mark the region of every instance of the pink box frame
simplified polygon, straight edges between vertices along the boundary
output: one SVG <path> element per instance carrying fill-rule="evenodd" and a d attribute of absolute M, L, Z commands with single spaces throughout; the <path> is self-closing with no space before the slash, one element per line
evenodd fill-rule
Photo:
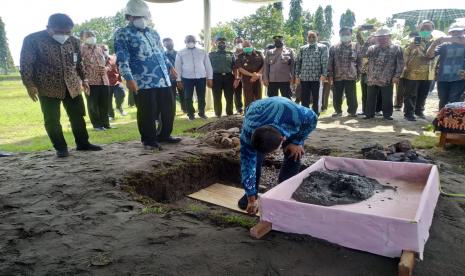
<path fill-rule="evenodd" d="M 400 257 L 403 250 L 418 252 L 421 260 L 422 258 L 425 244 L 429 236 L 429 230 L 439 195 L 439 174 L 436 165 L 366 160 L 332 157 L 323 157 L 311 166 L 295 176 L 283 182 L 261 196 L 260 203 L 261 220 L 271 222 L 273 230 L 290 233 L 305 234 L 347 247 L 389 257 Z M 391 184 L 401 180 L 408 186 L 410 181 L 421 188 L 414 200 L 410 200 L 409 206 L 415 206 L 412 210 L 412 217 L 386 215 L 383 210 L 389 211 L 389 208 L 402 208 L 401 204 L 397 205 L 391 203 L 390 207 L 379 206 L 379 208 L 367 209 L 367 204 L 362 202 L 348 205 L 323 206 L 297 202 L 290 197 L 311 171 L 327 169 L 352 172 L 378 179 L 383 183 L 380 179 L 389 180 Z"/>

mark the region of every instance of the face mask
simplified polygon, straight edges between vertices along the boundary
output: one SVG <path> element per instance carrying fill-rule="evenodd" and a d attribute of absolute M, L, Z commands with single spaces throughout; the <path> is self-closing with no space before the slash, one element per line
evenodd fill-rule
<path fill-rule="evenodd" d="M 187 48 L 191 49 L 195 47 L 195 42 L 190 42 L 186 43 Z"/>
<path fill-rule="evenodd" d="M 275 48 L 279 48 L 283 47 L 283 42 L 281 41 L 275 41 L 275 44 L 273 44 L 277 47 Z"/>
<path fill-rule="evenodd" d="M 236 49 L 240 49 L 238 50 L 243 49 L 242 43 L 238 43 L 237 45 L 236 43 Z"/>
<path fill-rule="evenodd" d="M 430 37 L 431 36 L 431 32 L 429 31 L 420 31 L 419 33 L 420 37 L 425 39 Z"/>
<path fill-rule="evenodd" d="M 253 52 L 254 48 L 252 47 L 247 47 L 243 48 L 244 53 L 249 54 L 251 54 Z"/>
<path fill-rule="evenodd" d="M 61 44 L 63 44 L 68 40 L 69 36 L 70 35 L 57 34 L 55 34 L 51 37 L 55 40 Z"/>
<path fill-rule="evenodd" d="M 104 54 L 107 56 L 109 56 L 110 55 L 108 50 L 103 52 L 105 53 Z"/>
<path fill-rule="evenodd" d="M 137 28 L 141 29 L 145 29 L 147 26 L 147 20 L 144 18 L 138 18 L 133 21 L 133 25 Z"/>
<path fill-rule="evenodd" d="M 89 37 L 85 39 L 85 43 L 91 45 L 95 45 L 97 41 L 96 37 Z"/>
<path fill-rule="evenodd" d="M 344 43 L 351 42 L 352 38 L 351 36 L 345 35 L 347 36 L 342 36 L 340 37 L 341 41 L 342 42 Z"/>
<path fill-rule="evenodd" d="M 225 50 L 226 49 L 226 45 L 222 44 L 220 44 L 219 46 L 218 44 L 218 49 L 221 50 Z"/>
<path fill-rule="evenodd" d="M 316 45 L 316 42 L 310 42 L 308 43 L 311 47 L 312 46 Z"/>

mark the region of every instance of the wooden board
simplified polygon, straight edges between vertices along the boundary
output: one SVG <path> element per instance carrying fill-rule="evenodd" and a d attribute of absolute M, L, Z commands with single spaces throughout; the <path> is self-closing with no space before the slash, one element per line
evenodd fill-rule
<path fill-rule="evenodd" d="M 188 195 L 188 197 L 199 200 L 205 202 L 220 206 L 242 213 L 246 213 L 245 210 L 238 209 L 237 203 L 240 198 L 245 194 L 243 189 L 216 183 L 195 193 Z"/>

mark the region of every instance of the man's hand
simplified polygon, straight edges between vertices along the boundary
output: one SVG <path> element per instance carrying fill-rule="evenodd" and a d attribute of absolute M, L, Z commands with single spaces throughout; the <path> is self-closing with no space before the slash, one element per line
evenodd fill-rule
<path fill-rule="evenodd" d="M 247 208 L 246 210 L 249 215 L 255 215 L 258 211 L 258 203 L 255 197 L 256 196 L 249 196 L 248 199 L 248 203 Z"/>
<path fill-rule="evenodd" d="M 320 81 L 325 82 L 326 78 L 326 77 L 322 75 L 321 77 L 320 75 Z"/>
<path fill-rule="evenodd" d="M 268 86 L 269 85 L 269 81 L 267 80 L 263 80 L 263 84 L 264 86 Z"/>
<path fill-rule="evenodd" d="M 295 84 L 298 85 L 302 82 L 301 81 L 300 78 L 295 78 Z"/>
<path fill-rule="evenodd" d="M 284 148 L 284 152 L 288 154 L 290 158 L 294 157 L 294 161 L 300 160 L 302 157 L 304 153 L 304 151 L 303 146 L 290 143 Z"/>
<path fill-rule="evenodd" d="M 241 81 L 240 79 L 235 79 L 233 85 L 234 89 L 236 89 L 239 85 Z"/>
<path fill-rule="evenodd" d="M 213 86 L 213 80 L 212 79 L 208 79 L 207 82 L 207 87 L 211 89 Z"/>
<path fill-rule="evenodd" d="M 184 89 L 183 82 L 181 81 L 177 81 L 177 85 L 178 89 L 183 90 Z"/>
<path fill-rule="evenodd" d="M 399 84 L 399 78 L 393 78 L 392 81 L 393 84 Z"/>
<path fill-rule="evenodd" d="M 90 94 L 90 88 L 89 84 L 87 80 L 85 80 L 82 82 L 82 86 L 85 94 L 89 96 Z"/>
<path fill-rule="evenodd" d="M 333 77 L 328 77 L 328 83 L 331 85 L 333 85 L 333 79 L 334 81 Z"/>
<path fill-rule="evenodd" d="M 128 80 L 130 81 L 126 81 L 126 85 L 129 91 L 130 91 L 136 94 L 138 93 L 138 86 L 135 80 Z"/>
<path fill-rule="evenodd" d="M 170 71 L 170 75 L 172 79 L 176 79 L 178 77 L 177 70 L 176 72 L 175 68 L 171 68 Z"/>
<path fill-rule="evenodd" d="M 28 87 L 27 90 L 29 96 L 35 103 L 38 99 L 38 89 L 35 87 Z"/>

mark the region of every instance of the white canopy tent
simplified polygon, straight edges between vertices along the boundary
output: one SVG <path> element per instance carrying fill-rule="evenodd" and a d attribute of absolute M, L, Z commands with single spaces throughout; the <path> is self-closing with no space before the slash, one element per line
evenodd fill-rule
<path fill-rule="evenodd" d="M 211 35 L 211 0 L 203 0 L 204 4 L 204 35 L 205 33 L 204 40 L 205 49 L 208 53 L 210 49 Z M 268 3 L 281 2 L 281 0 L 232 0 L 234 1 L 246 3 Z M 171 3 L 183 1 L 184 0 L 145 0 L 146 2 L 159 3 Z M 211 108 L 212 98 L 211 93 L 207 93 L 206 101 L 207 105 L 207 108 Z M 215 0 L 218 1 L 226 1 L 224 0 Z"/>

